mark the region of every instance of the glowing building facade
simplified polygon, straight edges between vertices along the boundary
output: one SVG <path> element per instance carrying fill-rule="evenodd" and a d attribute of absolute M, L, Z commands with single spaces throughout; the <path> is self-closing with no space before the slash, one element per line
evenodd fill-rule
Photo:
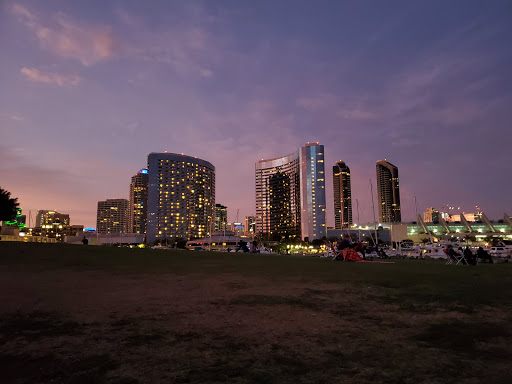
<path fill-rule="evenodd" d="M 379 221 L 385 223 L 401 223 L 401 218 L 400 195 L 399 187 L 398 168 L 386 160 L 379 160 L 376 164 L 378 201 L 379 211 Z"/>
<path fill-rule="evenodd" d="M 423 215 L 423 218 L 424 222 L 438 224 L 440 220 L 440 212 L 432 207 L 426 209 Z"/>
<path fill-rule="evenodd" d="M 127 199 L 108 199 L 105 201 L 99 201 L 97 208 L 97 226 L 96 230 L 98 234 L 116 234 L 128 232 L 128 207 L 129 203 Z"/>
<path fill-rule="evenodd" d="M 224 231 L 228 229 L 227 224 L 227 206 L 222 205 L 220 204 L 216 204 L 215 207 L 215 231 Z"/>
<path fill-rule="evenodd" d="M 326 208 L 325 187 L 324 146 L 317 143 L 309 143 L 299 149 L 300 173 L 301 197 L 301 219 L 302 239 L 308 238 L 309 240 L 318 239 L 326 236 L 326 219 L 325 212 Z"/>
<path fill-rule="evenodd" d="M 128 232 L 139 234 L 145 234 L 146 230 L 147 206 L 148 178 L 148 169 L 141 169 L 136 175 L 131 178 L 129 197 L 128 226 Z"/>
<path fill-rule="evenodd" d="M 256 217 L 251 215 L 252 216 L 245 216 L 244 221 L 244 236 L 249 237 L 254 237 L 254 236 L 256 232 Z"/>
<path fill-rule="evenodd" d="M 351 188 L 350 168 L 342 161 L 338 161 L 334 167 L 333 165 L 333 184 L 334 200 L 335 222 L 335 229 L 339 229 L 346 228 L 352 224 L 352 211 Z"/>
<path fill-rule="evenodd" d="M 292 154 L 277 158 L 259 161 L 255 167 L 256 191 L 256 235 L 266 234 L 279 241 L 282 237 L 309 239 L 321 238 L 326 235 L 325 216 L 325 179 L 323 146 L 316 143 L 308 143 Z"/>
<path fill-rule="evenodd" d="M 55 223 L 62 225 L 70 225 L 70 218 L 69 214 L 63 214 L 56 211 L 44 210 L 39 210 L 36 212 L 35 227 L 41 227 L 44 225 L 52 225 Z"/>
<path fill-rule="evenodd" d="M 211 163 L 197 158 L 184 155 L 169 153 L 150 153 L 148 157 L 148 200 L 147 241 L 150 242 L 158 239 L 177 238 L 193 239 L 207 236 L 212 229 L 215 209 L 215 168 Z"/>

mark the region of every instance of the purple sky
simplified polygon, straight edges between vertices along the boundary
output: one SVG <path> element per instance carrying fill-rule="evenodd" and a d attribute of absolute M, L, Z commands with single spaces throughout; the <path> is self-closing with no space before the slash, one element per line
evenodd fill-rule
<path fill-rule="evenodd" d="M 493 219 L 501 219 L 505 211 L 512 215 L 512 2 L 456 0 L 384 1 L 115 1 L 0 1 L 0 186 L 17 197 L 25 212 L 51 208 L 71 215 L 71 223 L 95 227 L 97 200 L 128 197 L 130 177 L 147 164 L 147 153 L 169 151 L 199 157 L 214 164 L 217 174 L 216 201 L 228 206 L 228 219 L 233 222 L 238 208 L 240 219 L 254 212 L 254 163 L 263 158 L 273 158 L 291 153 L 310 140 L 325 145 L 328 226 L 333 225 L 332 164 L 343 159 L 352 170 L 352 197 L 359 200 L 361 222 L 372 220 L 369 178 L 375 183 L 375 161 L 385 158 L 399 167 L 403 220 L 415 219 L 415 195 L 419 213 L 427 207 L 460 206 L 463 211 L 472 212 L 477 204 Z"/>

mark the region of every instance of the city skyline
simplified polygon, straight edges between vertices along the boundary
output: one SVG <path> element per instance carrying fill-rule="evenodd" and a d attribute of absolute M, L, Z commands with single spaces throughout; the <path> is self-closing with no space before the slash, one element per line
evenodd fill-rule
<path fill-rule="evenodd" d="M 68 213 L 73 223 L 95 227 L 97 202 L 112 198 L 128 198 L 129 178 L 146 166 L 147 153 L 166 151 L 196 156 L 215 164 L 217 181 L 216 200 L 228 207 L 228 221 L 255 214 L 253 166 L 258 159 L 276 157 L 309 141 L 325 144 L 326 180 L 332 180 L 331 168 L 339 158 L 350 164 L 352 197 L 359 200 L 361 222 L 373 221 L 369 179 L 376 185 L 374 161 L 386 157 L 399 168 L 402 221 L 411 221 L 428 207 L 461 206 L 461 211 L 472 212 L 477 204 L 492 220 L 512 213 L 510 196 L 512 166 L 509 151 L 512 95 L 511 52 L 509 45 L 511 4 L 505 1 L 477 2 L 469 1 L 371 2 L 262 2 L 247 4 L 232 2 L 156 2 L 153 8 L 117 1 L 89 1 L 87 5 L 56 0 L 46 2 L 28 1 L 4 1 L 0 6 L 0 44 L 3 54 L 0 69 L 0 184 L 18 198 L 24 214 L 42 209 Z M 334 226 L 332 182 L 326 184 L 327 226 Z"/>

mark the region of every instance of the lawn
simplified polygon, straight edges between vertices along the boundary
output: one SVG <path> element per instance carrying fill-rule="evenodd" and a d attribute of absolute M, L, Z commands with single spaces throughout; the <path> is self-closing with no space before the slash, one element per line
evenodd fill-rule
<path fill-rule="evenodd" d="M 480 264 L 476 267 L 445 265 L 443 261 L 398 260 L 393 264 L 336 262 L 312 257 L 116 248 L 53 244 L 30 244 L 1 242 L 0 247 L 0 366 L 2 383 L 295 383 L 512 383 L 510 364 L 512 352 L 512 263 Z"/>

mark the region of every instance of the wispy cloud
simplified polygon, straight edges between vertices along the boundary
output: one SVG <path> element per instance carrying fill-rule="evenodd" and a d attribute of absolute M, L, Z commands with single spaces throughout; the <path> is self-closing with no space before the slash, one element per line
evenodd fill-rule
<path fill-rule="evenodd" d="M 210 40 L 210 36 L 201 28 L 185 26 L 181 27 L 173 27 L 166 31 L 162 31 L 153 35 L 149 40 L 153 42 L 153 46 L 137 48 L 137 55 L 146 61 L 150 61 L 171 66 L 179 74 L 194 73 L 207 78 L 213 76 L 213 69 L 207 68 L 215 59 L 215 50 Z M 147 30 L 146 33 L 152 33 Z"/>
<path fill-rule="evenodd" d="M 14 121 L 23 121 L 24 119 L 24 117 L 20 115 L 4 113 L 0 113 L 0 118 L 9 120 Z"/>
<path fill-rule="evenodd" d="M 176 73 L 180 75 L 191 75 L 203 78 L 212 78 L 215 74 L 215 67 L 219 62 L 224 51 L 218 38 L 210 31 L 210 27 L 215 23 L 219 22 L 218 18 L 208 15 L 202 7 L 185 4 L 173 14 L 169 15 L 168 22 L 163 26 L 156 28 L 146 20 L 134 14 L 122 9 L 118 9 L 114 12 L 122 25 L 126 26 L 128 36 L 124 45 L 124 54 L 152 63 L 168 66 Z"/>
<path fill-rule="evenodd" d="M 81 80 L 80 76 L 72 75 L 65 75 L 57 73 L 47 72 L 42 72 L 35 68 L 29 68 L 23 67 L 20 71 L 23 76 L 27 79 L 34 82 L 38 82 L 58 85 L 59 87 L 68 86 L 76 86 L 80 84 Z"/>
<path fill-rule="evenodd" d="M 117 40 L 109 27 L 105 26 L 92 26 L 79 23 L 63 13 L 58 13 L 46 20 L 37 13 L 18 3 L 14 3 L 10 8 L 11 12 L 15 15 L 25 24 L 27 28 L 34 32 L 41 48 L 53 53 L 57 56 L 79 60 L 85 66 L 89 66 L 101 61 L 109 58 L 115 53 L 117 45 Z"/>
<path fill-rule="evenodd" d="M 362 100 L 358 100 L 340 97 L 333 94 L 321 94 L 317 96 L 300 97 L 296 101 L 296 105 L 305 110 L 312 113 L 330 113 L 339 118 L 350 120 L 366 120 L 376 118 L 376 113 L 369 108 Z"/>
<path fill-rule="evenodd" d="M 213 76 L 213 71 L 209 69 L 203 68 L 204 69 L 200 69 L 200 75 L 205 78 L 209 78 Z"/>

